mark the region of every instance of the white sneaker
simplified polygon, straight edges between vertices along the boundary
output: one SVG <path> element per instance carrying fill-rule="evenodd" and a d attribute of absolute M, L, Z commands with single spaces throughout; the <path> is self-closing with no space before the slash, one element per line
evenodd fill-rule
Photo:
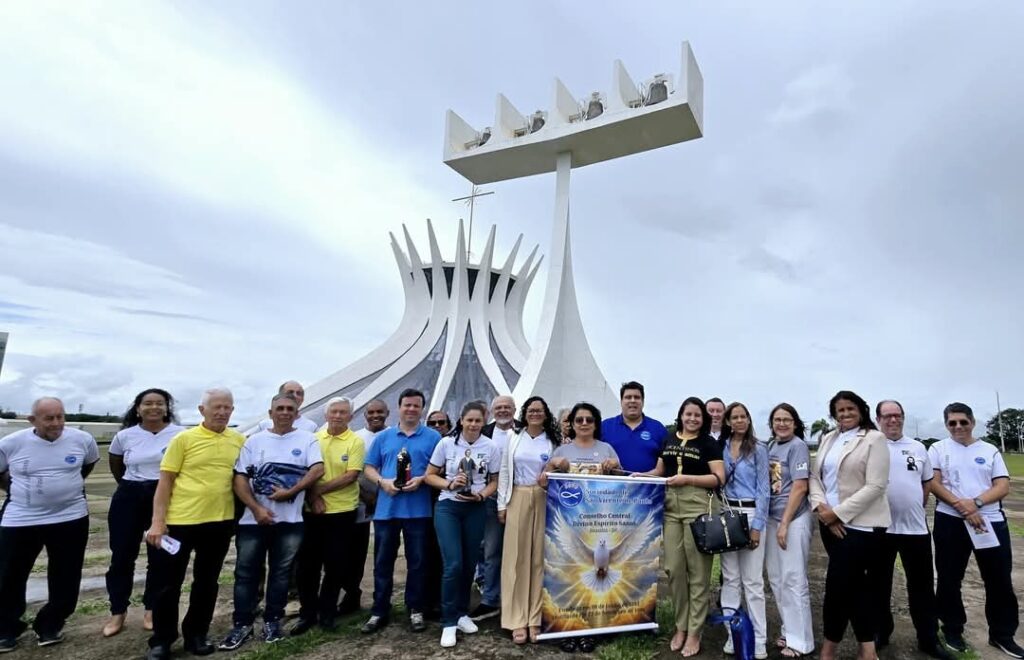
<path fill-rule="evenodd" d="M 731 631 L 730 629 L 727 634 L 726 642 L 723 648 L 723 653 L 726 655 L 734 655 L 734 646 Z"/>
<path fill-rule="evenodd" d="M 755 645 L 755 652 L 754 656 L 756 660 L 765 660 L 769 657 L 766 649 L 766 645 Z"/>
<path fill-rule="evenodd" d="M 458 630 L 464 633 L 470 634 L 478 632 L 478 627 L 469 616 L 464 615 L 458 619 L 456 626 Z"/>
<path fill-rule="evenodd" d="M 443 628 L 440 644 L 445 648 L 450 648 L 455 646 L 457 642 L 457 626 L 449 626 Z"/>

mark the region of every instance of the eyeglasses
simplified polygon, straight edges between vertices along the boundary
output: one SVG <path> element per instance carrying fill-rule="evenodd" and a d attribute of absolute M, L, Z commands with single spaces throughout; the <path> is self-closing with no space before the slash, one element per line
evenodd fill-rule
<path fill-rule="evenodd" d="M 946 424 L 949 428 L 963 427 L 967 427 L 972 423 L 968 420 L 950 420 Z"/>
<path fill-rule="evenodd" d="M 777 425 L 781 425 L 794 424 L 794 420 L 791 418 L 773 418 L 772 423 Z"/>
<path fill-rule="evenodd" d="M 433 427 L 446 426 L 450 423 L 446 420 L 428 420 L 425 424 L 429 427 Z"/>
<path fill-rule="evenodd" d="M 594 417 L 574 417 L 574 423 L 579 424 L 592 424 L 596 421 Z"/>

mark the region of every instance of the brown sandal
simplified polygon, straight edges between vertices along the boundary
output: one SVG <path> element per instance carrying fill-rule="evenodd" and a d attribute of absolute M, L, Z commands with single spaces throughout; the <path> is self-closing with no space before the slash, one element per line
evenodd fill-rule
<path fill-rule="evenodd" d="M 524 628 L 518 628 L 513 631 L 512 636 L 513 642 L 518 645 L 526 644 L 527 638 L 527 630 Z"/>

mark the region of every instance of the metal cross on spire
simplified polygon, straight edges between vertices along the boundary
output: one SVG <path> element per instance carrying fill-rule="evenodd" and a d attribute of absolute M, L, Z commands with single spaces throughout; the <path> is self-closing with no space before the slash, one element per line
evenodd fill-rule
<path fill-rule="evenodd" d="M 469 208 L 468 236 L 467 241 L 467 261 L 471 256 L 471 246 L 475 200 L 476 198 L 489 195 L 493 195 L 494 191 L 482 191 L 474 183 L 471 187 L 471 194 L 467 196 L 452 199 L 451 202 L 464 202 Z"/>

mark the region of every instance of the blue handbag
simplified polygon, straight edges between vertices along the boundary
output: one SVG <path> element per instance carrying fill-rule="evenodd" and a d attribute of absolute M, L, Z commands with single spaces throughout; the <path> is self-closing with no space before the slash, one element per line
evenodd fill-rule
<path fill-rule="evenodd" d="M 753 624 L 746 612 L 741 608 L 724 608 L 709 615 L 707 621 L 713 624 L 725 624 L 732 636 L 734 653 L 736 660 L 754 660 L 755 654 L 755 644 Z M 733 612 L 727 615 L 726 612 Z"/>
<path fill-rule="evenodd" d="M 276 463 L 270 462 L 257 467 L 251 465 L 246 469 L 251 481 L 251 487 L 256 494 L 267 496 L 272 495 L 275 486 L 286 490 L 295 486 L 308 472 L 308 467 L 285 463 Z"/>

